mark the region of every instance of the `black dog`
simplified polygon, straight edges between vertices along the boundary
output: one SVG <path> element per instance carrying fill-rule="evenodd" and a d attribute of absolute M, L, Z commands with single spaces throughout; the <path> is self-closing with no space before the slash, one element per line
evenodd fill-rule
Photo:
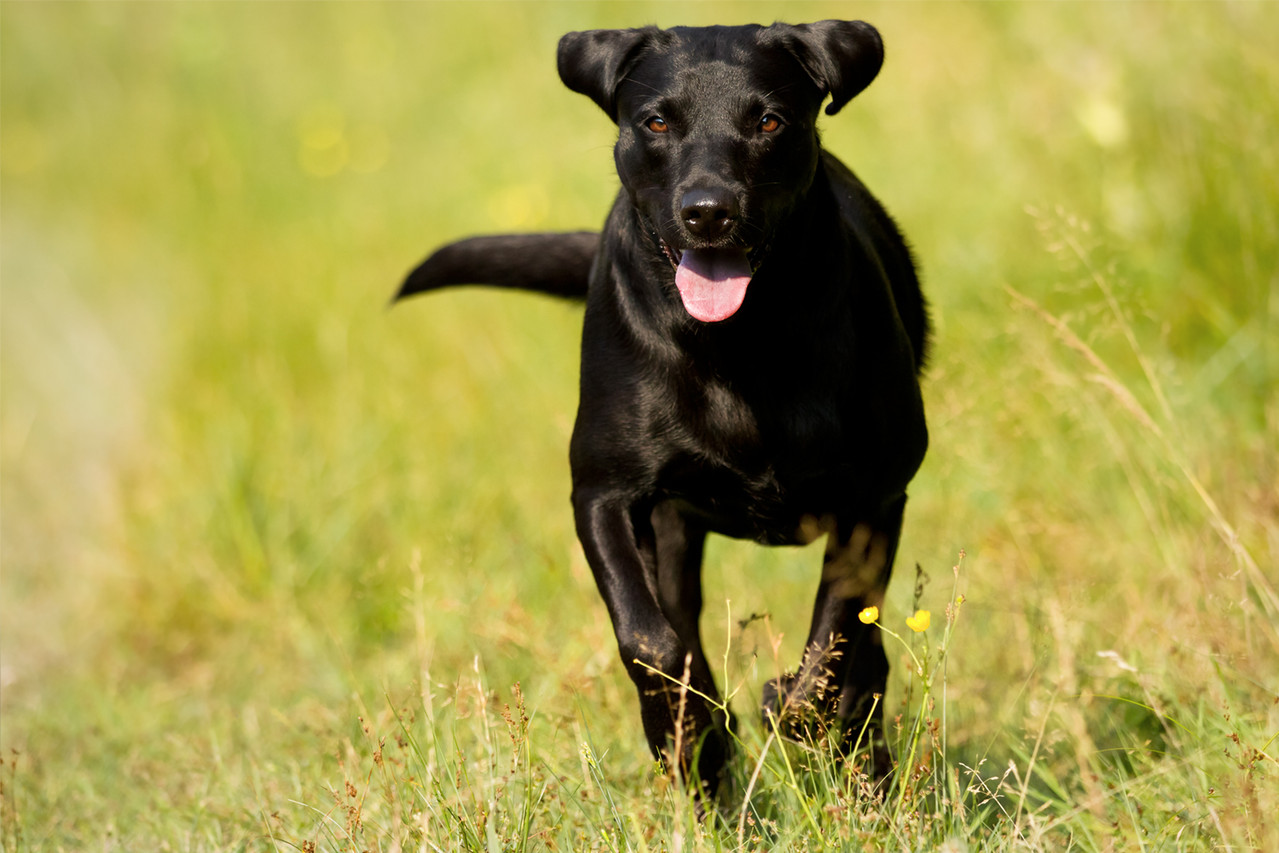
<path fill-rule="evenodd" d="M 442 248 L 409 275 L 397 297 L 454 284 L 481 283 L 585 298 L 580 407 L 570 447 L 577 532 L 613 622 L 621 656 L 638 690 L 644 729 L 652 750 L 714 787 L 730 752 L 727 725 L 699 635 L 703 543 L 709 531 L 777 546 L 829 536 L 805 657 L 798 671 L 765 686 L 765 712 L 790 725 L 795 708 L 839 726 L 848 746 L 867 729 L 876 773 L 887 772 L 888 756 L 874 697 L 885 689 L 888 666 L 878 629 L 859 622 L 859 610 L 882 602 L 898 540 L 907 486 L 924 457 L 927 438 L 919 381 L 928 335 L 926 310 L 910 254 L 891 218 L 851 172 L 821 148 L 815 123 L 823 100 L 833 115 L 876 77 L 884 54 L 877 30 L 862 22 L 823 21 L 816 24 L 571 32 L 559 42 L 558 69 L 566 86 L 592 98 L 620 127 L 615 157 L 622 188 L 602 232 L 471 238 Z"/>

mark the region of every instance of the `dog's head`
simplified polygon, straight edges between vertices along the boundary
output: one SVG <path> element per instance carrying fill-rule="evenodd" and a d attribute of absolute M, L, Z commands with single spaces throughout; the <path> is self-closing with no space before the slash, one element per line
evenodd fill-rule
<path fill-rule="evenodd" d="M 739 309 L 755 269 L 760 265 L 773 232 L 808 190 L 816 173 L 820 148 L 815 124 L 822 103 L 829 94 L 828 115 L 836 112 L 874 79 L 883 61 L 882 43 L 876 30 L 865 22 L 826 21 L 805 25 L 609 30 L 568 33 L 559 41 L 558 72 L 568 88 L 591 97 L 620 127 L 614 156 L 621 181 L 659 248 L 669 257 L 683 304 L 692 316 L 707 323 L 727 319 Z"/>

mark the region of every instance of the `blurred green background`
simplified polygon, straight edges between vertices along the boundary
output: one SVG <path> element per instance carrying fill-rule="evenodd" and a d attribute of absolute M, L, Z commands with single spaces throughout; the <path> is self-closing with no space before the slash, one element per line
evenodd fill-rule
<path fill-rule="evenodd" d="M 931 577 L 922 602 L 940 613 L 960 550 L 972 623 L 959 639 L 949 688 L 958 739 L 982 750 L 1020 737 L 1046 695 L 1134 691 L 1177 708 L 1242 708 L 1273 732 L 1279 661 L 1274 590 L 1279 539 L 1279 136 L 1279 3 L 0 3 L 0 526 L 0 743 L 5 753 L 5 846 L 39 849 L 225 849 L 305 821 L 290 802 L 321 802 L 357 716 L 427 679 L 450 685 L 480 662 L 497 690 L 520 680 L 553 749 L 575 750 L 582 721 L 598 730 L 625 773 L 645 773 L 630 689 L 572 529 L 566 451 L 575 403 L 580 308 L 536 296 L 457 290 L 386 309 L 401 275 L 435 245 L 473 232 L 597 228 L 616 190 L 608 118 L 557 81 L 553 51 L 562 32 L 583 28 L 862 17 L 882 30 L 888 57 L 878 81 L 822 129 L 824 140 L 886 203 L 917 250 L 938 333 L 926 390 L 933 446 L 915 485 L 889 610 L 908 616 L 916 562 Z M 796 661 L 818 572 L 818 554 L 714 540 L 707 565 L 708 646 L 730 640 L 744 678 L 763 681 L 750 655 L 766 647 L 761 627 L 735 621 L 762 612 L 786 635 L 783 664 Z M 1109 725 L 1095 704 L 1081 703 L 1083 727 Z M 1096 652 L 1116 651 L 1137 673 L 1119 669 Z"/>

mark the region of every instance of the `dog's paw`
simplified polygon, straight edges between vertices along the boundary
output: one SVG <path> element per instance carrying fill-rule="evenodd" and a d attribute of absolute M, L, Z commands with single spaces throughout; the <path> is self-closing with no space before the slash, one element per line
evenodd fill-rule
<path fill-rule="evenodd" d="M 764 685 L 761 698 L 761 714 L 766 728 L 789 740 L 815 742 L 833 739 L 838 751 L 873 784 L 879 784 L 891 774 L 895 767 L 880 718 L 876 716 L 868 720 L 862 715 L 845 716 L 835 706 L 838 699 L 824 689 L 826 685 L 822 680 L 805 682 L 798 674 L 788 674 L 770 680 Z"/>
<path fill-rule="evenodd" d="M 825 734 L 834 715 L 835 710 L 823 679 L 805 679 L 796 674 L 788 674 L 768 681 L 764 686 L 761 699 L 761 712 L 765 726 L 771 730 L 775 729 L 781 736 L 794 739 L 811 738 Z"/>

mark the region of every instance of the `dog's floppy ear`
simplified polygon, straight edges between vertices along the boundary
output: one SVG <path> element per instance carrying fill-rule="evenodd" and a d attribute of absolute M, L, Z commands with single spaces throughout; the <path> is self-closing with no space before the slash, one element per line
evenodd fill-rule
<path fill-rule="evenodd" d="M 878 73 L 883 63 L 883 45 L 878 31 L 870 24 L 860 21 L 823 20 L 819 22 L 788 27 L 790 37 L 788 41 L 791 50 L 817 85 L 831 94 L 832 99 L 826 110 L 827 115 L 833 115 L 871 83 Z"/>
<path fill-rule="evenodd" d="M 613 120 L 617 121 L 616 91 L 619 85 L 656 29 L 651 27 L 640 29 L 603 30 L 571 32 L 560 38 L 557 56 L 558 70 L 564 84 L 573 91 L 586 95 L 596 102 Z"/>

